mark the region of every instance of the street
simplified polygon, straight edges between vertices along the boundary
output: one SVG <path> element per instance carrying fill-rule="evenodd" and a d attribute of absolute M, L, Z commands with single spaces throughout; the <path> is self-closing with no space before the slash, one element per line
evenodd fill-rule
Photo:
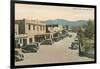
<path fill-rule="evenodd" d="M 62 40 L 58 41 L 59 42 L 54 42 L 54 44 L 50 45 L 40 45 L 40 47 L 37 53 L 25 53 L 24 56 L 24 61 L 20 61 L 15 63 L 15 65 L 28 65 L 41 64 L 56 63 L 72 62 L 80 62 L 89 61 L 93 61 L 95 60 L 90 58 L 84 57 L 80 57 L 78 53 L 78 50 L 73 50 L 69 48 L 71 45 L 71 44 L 74 40 L 76 36 L 76 33 L 68 33 L 72 35 L 72 37 L 67 37 Z"/>

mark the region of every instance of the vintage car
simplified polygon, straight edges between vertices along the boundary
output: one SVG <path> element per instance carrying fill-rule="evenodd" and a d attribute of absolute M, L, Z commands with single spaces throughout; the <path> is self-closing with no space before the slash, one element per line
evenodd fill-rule
<path fill-rule="evenodd" d="M 55 37 L 54 36 L 53 41 L 57 42 L 62 39 L 59 37 Z"/>
<path fill-rule="evenodd" d="M 75 42 L 78 46 L 79 44 L 79 40 L 77 39 L 75 39 Z"/>
<path fill-rule="evenodd" d="M 24 60 L 24 56 L 21 50 L 22 49 L 15 49 L 15 59 L 16 63 L 18 61 L 23 61 Z"/>
<path fill-rule="evenodd" d="M 22 52 L 25 53 L 34 53 L 38 51 L 39 47 L 39 43 L 33 43 L 26 45 L 22 46 Z"/>
<path fill-rule="evenodd" d="M 77 50 L 79 48 L 79 44 L 75 43 L 77 42 L 72 42 L 71 47 L 71 49 Z"/>
<path fill-rule="evenodd" d="M 47 39 L 43 41 L 39 44 L 42 45 L 52 45 L 54 43 L 53 39 Z"/>

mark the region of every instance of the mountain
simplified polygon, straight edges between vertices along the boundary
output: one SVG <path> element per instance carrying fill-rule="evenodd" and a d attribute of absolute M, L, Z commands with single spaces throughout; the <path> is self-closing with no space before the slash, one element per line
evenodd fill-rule
<path fill-rule="evenodd" d="M 74 21 L 70 21 L 63 19 L 56 19 L 54 20 L 46 20 L 46 24 L 49 25 L 51 25 L 56 24 L 65 26 L 78 27 L 85 25 L 87 25 L 87 20 L 82 20 Z"/>

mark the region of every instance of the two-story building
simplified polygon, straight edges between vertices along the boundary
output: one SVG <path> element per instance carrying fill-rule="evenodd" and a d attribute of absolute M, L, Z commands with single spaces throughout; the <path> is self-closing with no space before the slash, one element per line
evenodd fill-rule
<path fill-rule="evenodd" d="M 21 20 L 15 20 L 15 42 L 18 44 L 22 45 L 29 44 L 35 42 L 39 42 L 45 39 L 46 29 L 46 23 L 44 21 L 36 20 L 28 20 L 25 19 Z"/>

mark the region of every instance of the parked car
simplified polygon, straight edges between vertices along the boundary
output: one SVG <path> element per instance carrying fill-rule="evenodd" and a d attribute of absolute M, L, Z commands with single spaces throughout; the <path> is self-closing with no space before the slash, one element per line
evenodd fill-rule
<path fill-rule="evenodd" d="M 52 45 L 54 43 L 53 40 L 54 39 L 47 39 L 43 41 L 39 44 L 44 45 Z"/>
<path fill-rule="evenodd" d="M 22 47 L 22 52 L 26 53 L 30 53 L 34 52 L 34 53 L 38 51 L 39 47 L 39 44 L 37 43 L 33 43 L 23 46 Z"/>
<path fill-rule="evenodd" d="M 52 39 L 56 42 L 57 42 L 62 39 L 59 37 L 55 37 Z"/>
<path fill-rule="evenodd" d="M 67 35 L 71 38 L 73 36 L 71 35 Z"/>
<path fill-rule="evenodd" d="M 75 40 L 75 42 L 78 46 L 79 44 L 79 40 Z"/>
<path fill-rule="evenodd" d="M 23 61 L 24 60 L 24 56 L 21 50 L 22 49 L 15 49 L 15 59 L 16 63 L 18 61 Z"/>
<path fill-rule="evenodd" d="M 79 48 L 79 45 L 77 43 L 73 42 L 72 41 L 71 48 L 71 49 L 75 49 L 75 50 Z"/>

